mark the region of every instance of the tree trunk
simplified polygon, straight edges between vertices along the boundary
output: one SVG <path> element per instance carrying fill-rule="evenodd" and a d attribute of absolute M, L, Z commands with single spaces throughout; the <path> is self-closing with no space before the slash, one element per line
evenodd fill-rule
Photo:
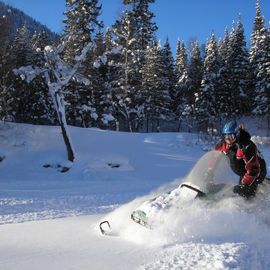
<path fill-rule="evenodd" d="M 64 106 L 61 98 L 57 92 L 52 90 L 51 93 L 54 93 L 55 97 L 54 95 L 55 104 L 57 112 L 58 118 L 60 125 L 64 141 L 64 143 L 65 143 L 68 155 L 68 160 L 72 162 L 73 162 L 75 157 L 74 152 L 69 134 L 67 127 L 67 124 L 65 114 Z"/>
<path fill-rule="evenodd" d="M 75 157 L 74 156 L 74 150 L 73 150 L 71 142 L 66 129 L 65 125 L 61 122 L 60 124 L 63 136 L 63 137 L 66 147 L 68 155 L 68 160 L 72 162 L 73 162 Z"/>

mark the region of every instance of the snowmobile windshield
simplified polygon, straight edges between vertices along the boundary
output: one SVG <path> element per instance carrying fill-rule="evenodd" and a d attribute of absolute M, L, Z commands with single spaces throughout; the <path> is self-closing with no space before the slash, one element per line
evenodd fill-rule
<path fill-rule="evenodd" d="M 202 156 L 193 168 L 185 179 L 184 182 L 189 184 L 203 192 L 207 193 L 211 191 L 209 189 L 213 187 L 213 185 L 223 184 L 228 185 L 233 185 L 237 183 L 237 179 L 233 179 L 232 172 L 227 158 L 222 152 L 216 151 L 211 151 Z"/>

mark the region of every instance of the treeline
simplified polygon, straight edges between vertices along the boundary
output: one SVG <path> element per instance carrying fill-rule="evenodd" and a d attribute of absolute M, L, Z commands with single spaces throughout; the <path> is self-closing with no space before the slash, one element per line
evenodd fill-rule
<path fill-rule="evenodd" d="M 266 28 L 264 18 L 261 14 L 259 1 L 257 1 L 256 12 L 251 39 L 251 48 L 247 47 L 244 34 L 244 28 L 239 17 L 237 23 L 233 23 L 230 31 L 226 29 L 223 38 L 216 38 L 213 31 L 205 46 L 200 46 L 196 40 L 187 50 L 184 43 L 178 40 L 175 59 L 172 53 L 169 40 L 163 45 L 157 40 L 156 33 L 158 27 L 154 21 L 155 16 L 149 8 L 156 0 L 123 0 L 124 9 L 122 14 L 110 28 L 105 29 L 99 17 L 103 9 L 98 0 L 66 0 L 65 25 L 63 33 L 58 37 L 49 35 L 44 29 L 30 32 L 27 23 L 20 27 L 12 39 L 10 25 L 14 25 L 13 9 L 9 9 L 0 19 L 0 119 L 19 122 L 39 124 L 57 124 L 57 112 L 49 91 L 50 83 L 42 71 L 49 66 L 46 55 L 54 46 L 59 53 L 53 61 L 50 54 L 51 78 L 63 82 L 63 63 L 72 70 L 87 44 L 92 44 L 76 71 L 73 77 L 66 83 L 57 88 L 65 104 L 65 113 L 68 124 L 83 127 L 97 127 L 105 129 L 146 132 L 152 131 L 201 130 L 208 128 L 216 128 L 227 119 L 250 115 L 267 115 L 270 107 L 270 30 Z M 15 72 L 22 67 L 32 72 L 32 80 L 26 79 L 22 73 Z"/>

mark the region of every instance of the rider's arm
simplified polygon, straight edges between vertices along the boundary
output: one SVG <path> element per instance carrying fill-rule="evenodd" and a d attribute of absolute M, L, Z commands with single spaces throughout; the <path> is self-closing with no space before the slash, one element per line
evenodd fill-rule
<path fill-rule="evenodd" d="M 215 151 L 219 151 L 225 153 L 226 154 L 228 150 L 226 147 L 226 144 L 222 141 L 218 142 L 215 146 Z"/>
<path fill-rule="evenodd" d="M 245 145 L 240 148 L 239 149 L 237 153 L 237 158 L 241 159 L 242 158 L 243 159 L 245 163 L 246 173 L 242 179 L 242 183 L 244 183 L 250 186 L 258 177 L 260 173 L 260 165 L 258 155 L 258 151 L 256 145 L 252 142 L 250 141 L 249 143 Z"/>

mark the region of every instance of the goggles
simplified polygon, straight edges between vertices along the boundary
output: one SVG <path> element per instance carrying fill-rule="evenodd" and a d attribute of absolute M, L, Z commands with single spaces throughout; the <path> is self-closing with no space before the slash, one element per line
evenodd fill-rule
<path fill-rule="evenodd" d="M 236 135 L 234 134 L 224 134 L 223 137 L 224 135 L 224 140 L 235 141 L 236 139 Z"/>

